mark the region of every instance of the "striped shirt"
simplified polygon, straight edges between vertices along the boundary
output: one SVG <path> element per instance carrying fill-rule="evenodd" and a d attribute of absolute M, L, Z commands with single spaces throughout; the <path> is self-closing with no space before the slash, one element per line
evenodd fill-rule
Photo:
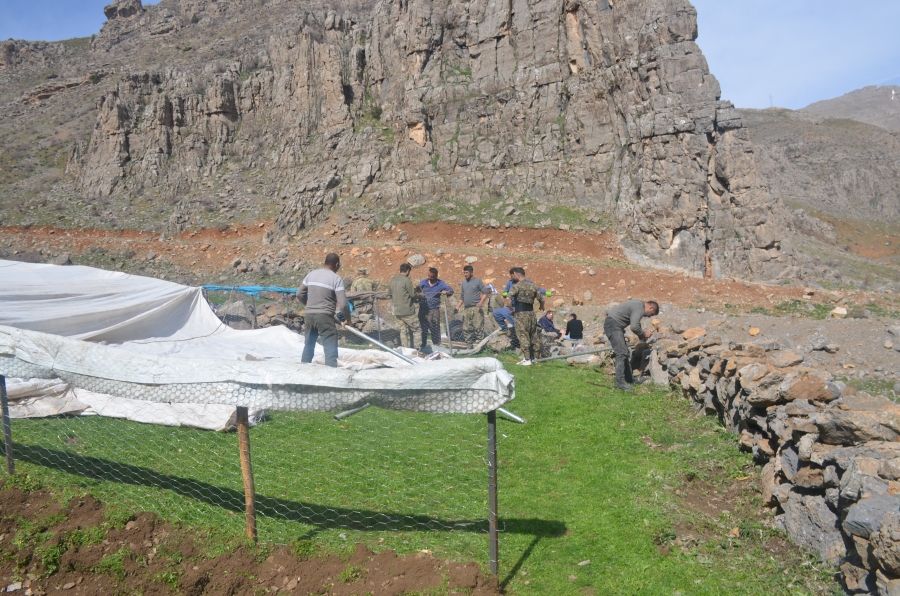
<path fill-rule="evenodd" d="M 340 276 L 328 269 L 322 268 L 310 272 L 304 279 L 297 291 L 299 301 L 306 306 L 305 314 L 325 314 L 333 317 L 338 309 L 342 311 L 348 322 L 351 318 L 345 291 L 344 282 Z"/>

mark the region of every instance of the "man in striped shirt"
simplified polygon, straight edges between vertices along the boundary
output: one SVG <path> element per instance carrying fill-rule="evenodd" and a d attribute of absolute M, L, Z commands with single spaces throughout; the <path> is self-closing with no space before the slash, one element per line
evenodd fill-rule
<path fill-rule="evenodd" d="M 301 362 L 312 363 L 316 341 L 321 339 L 325 354 L 326 366 L 337 367 L 338 353 L 338 341 L 335 318 L 336 312 L 343 316 L 341 323 L 345 325 L 350 319 L 350 312 L 342 278 L 336 274 L 341 265 L 339 255 L 331 253 L 326 256 L 323 268 L 312 271 L 304 279 L 297 291 L 298 300 L 306 306 L 304 318 L 305 342 Z"/>

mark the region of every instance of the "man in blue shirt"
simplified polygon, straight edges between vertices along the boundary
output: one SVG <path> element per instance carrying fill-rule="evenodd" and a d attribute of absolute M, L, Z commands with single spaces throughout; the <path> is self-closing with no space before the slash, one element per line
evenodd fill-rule
<path fill-rule="evenodd" d="M 418 284 L 423 293 L 424 297 L 420 303 L 419 316 L 422 332 L 421 348 L 424 352 L 430 332 L 432 345 L 441 345 L 440 319 L 441 295 L 453 296 L 454 292 L 450 286 L 438 278 L 438 269 L 431 267 L 428 271 L 428 277 Z"/>
<path fill-rule="evenodd" d="M 502 332 L 506 332 L 509 327 L 514 326 L 514 320 L 509 307 L 503 306 L 493 310 L 492 314 Z M 510 273 L 510 280 L 503 291 L 502 296 L 505 298 L 509 290 L 514 283 L 512 279 L 513 271 L 511 268 Z M 511 338 L 515 338 L 515 334 L 512 334 Z"/>

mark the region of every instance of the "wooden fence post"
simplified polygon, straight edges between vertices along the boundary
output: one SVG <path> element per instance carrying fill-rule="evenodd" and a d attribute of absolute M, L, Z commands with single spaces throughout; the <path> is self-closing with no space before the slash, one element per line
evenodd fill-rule
<path fill-rule="evenodd" d="M 255 495 L 255 487 L 251 462 L 249 431 L 249 413 L 247 407 L 237 407 L 236 412 L 237 429 L 239 440 L 240 459 L 245 495 L 246 527 L 247 537 L 256 542 L 257 538 Z"/>

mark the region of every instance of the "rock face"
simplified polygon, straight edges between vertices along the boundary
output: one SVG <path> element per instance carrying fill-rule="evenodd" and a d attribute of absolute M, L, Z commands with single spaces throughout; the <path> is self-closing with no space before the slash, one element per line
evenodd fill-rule
<path fill-rule="evenodd" d="M 111 196 L 146 196 L 176 204 L 167 226 L 176 233 L 203 213 L 204 194 L 229 167 L 257 173 L 264 188 L 260 202 L 277 202 L 280 210 L 272 238 L 293 237 L 340 205 L 347 209 L 360 202 L 383 211 L 406 208 L 426 202 L 477 202 L 507 196 L 523 203 L 548 203 L 605 213 L 616 221 L 630 259 L 701 274 L 769 278 L 792 275 L 794 261 L 786 241 L 789 212 L 762 187 L 747 130 L 731 104 L 720 100 L 720 89 L 697 45 L 696 11 L 686 0 L 514 1 L 504 4 L 483 0 L 436 5 L 427 0 L 383 0 L 353 12 L 275 0 L 265 3 L 180 0 L 142 8 L 140 0 L 120 0 L 107 7 L 108 24 L 91 43 L 91 55 L 116 56 L 166 43 L 168 58 L 149 71 L 128 67 L 97 96 L 96 122 L 88 142 L 74 146 L 68 168 L 79 194 L 96 200 Z M 208 46 L 230 54 L 212 64 L 198 64 L 185 59 L 200 41 L 233 30 L 235 22 L 246 35 L 226 51 L 217 39 Z"/>

